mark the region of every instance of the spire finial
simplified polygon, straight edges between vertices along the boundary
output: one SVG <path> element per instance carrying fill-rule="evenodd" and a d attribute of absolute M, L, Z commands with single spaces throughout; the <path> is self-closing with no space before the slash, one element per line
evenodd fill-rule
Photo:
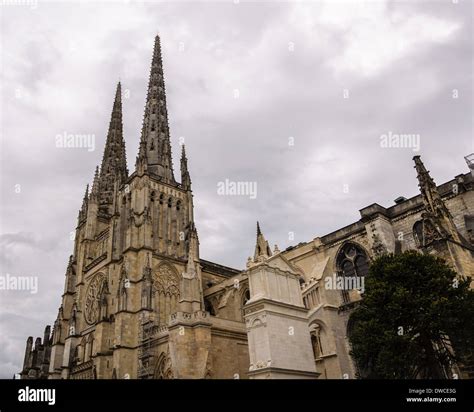
<path fill-rule="evenodd" d="M 87 213 L 88 204 L 89 196 L 89 184 L 87 184 L 81 208 L 79 211 L 79 218 L 78 216 L 79 221 L 81 221 L 86 217 Z"/>
<path fill-rule="evenodd" d="M 95 171 L 94 176 L 91 193 L 90 194 L 90 198 L 93 199 L 97 199 L 99 194 L 99 167 L 97 164 Z"/>
<path fill-rule="evenodd" d="M 94 189 L 98 190 L 98 185 L 100 170 L 99 165 L 96 165 L 95 171 L 94 174 L 94 178 L 92 187 L 92 191 L 94 191 Z"/>
<path fill-rule="evenodd" d="M 181 160 L 181 183 L 182 187 L 186 190 L 190 190 L 191 188 L 191 180 L 188 168 L 188 167 L 186 154 L 184 142 L 182 145 Z"/>
<path fill-rule="evenodd" d="M 426 168 L 419 155 L 413 157 L 415 168 L 417 172 L 418 185 L 420 189 L 423 199 L 425 205 L 431 212 L 435 212 L 438 207 L 439 203 L 442 202 L 441 198 L 438 192 L 437 187 L 429 172 Z"/>
<path fill-rule="evenodd" d="M 258 220 L 257 223 L 257 236 L 255 249 L 254 256 L 254 262 L 258 262 L 263 261 L 267 259 L 272 256 L 272 253 L 268 243 L 263 235 Z"/>
<path fill-rule="evenodd" d="M 85 195 L 84 193 L 84 198 L 83 198 L 84 200 L 88 199 L 89 191 L 89 185 L 87 182 L 86 186 Z"/>
<path fill-rule="evenodd" d="M 424 164 L 422 160 L 420 155 L 417 155 L 413 157 L 413 159 L 415 164 L 415 168 L 418 174 L 418 179 L 420 180 L 421 178 L 420 184 L 429 181 L 434 184 L 434 182 Z"/>

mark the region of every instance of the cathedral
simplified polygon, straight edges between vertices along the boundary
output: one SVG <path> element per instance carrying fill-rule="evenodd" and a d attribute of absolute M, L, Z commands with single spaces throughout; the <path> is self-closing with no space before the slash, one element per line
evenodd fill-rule
<path fill-rule="evenodd" d="M 66 269 L 63 294 L 53 327 L 47 326 L 43 338 L 27 338 L 21 379 L 160 379 L 179 378 L 216 379 L 356 379 L 356 369 L 350 354 L 350 314 L 361 298 L 361 287 L 344 288 L 328 287 L 332 278 L 364 278 L 370 262 L 377 255 L 414 249 L 443 256 L 461 277 L 472 277 L 474 248 L 474 171 L 460 174 L 438 187 L 418 155 L 414 157 L 414 172 L 421 193 L 409 199 L 398 197 L 388 208 L 375 203 L 360 210 L 360 220 L 333 232 L 281 250 L 271 247 L 258 223 L 253 255 L 240 270 L 202 259 L 199 252 L 200 241 L 194 215 L 192 184 L 184 144 L 181 149 L 180 182 L 176 180 L 172 159 L 160 41 L 158 35 L 155 40 L 143 124 L 135 169 L 128 173 L 122 125 L 121 84 L 117 86 L 102 162 L 96 169 L 91 189 L 87 186 L 77 220 L 74 247 Z M 474 377 L 473 371 L 464 371 L 462 377 Z"/>

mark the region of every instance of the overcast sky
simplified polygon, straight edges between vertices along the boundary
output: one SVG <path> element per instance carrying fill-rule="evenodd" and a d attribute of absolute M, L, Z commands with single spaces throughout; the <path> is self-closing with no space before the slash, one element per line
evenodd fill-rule
<path fill-rule="evenodd" d="M 73 248 L 69 233 L 74 230 L 86 184 L 91 182 L 95 165 L 100 164 L 117 80 L 122 81 L 124 130 L 130 172 L 134 170 L 155 33 L 161 35 L 175 174 L 179 178 L 179 138 L 186 143 L 195 200 L 195 215 L 203 258 L 240 269 L 253 252 L 257 218 L 270 244 L 282 248 L 326 234 L 360 219 L 358 210 L 374 202 L 390 207 L 396 197 L 417 195 L 417 181 L 411 157 L 419 153 L 438 184 L 468 170 L 462 157 L 474 151 L 472 128 L 472 9 L 469 1 L 372 2 L 233 2 L 50 2 L 25 0 L 0 0 L 1 26 L 1 168 L 0 275 L 38 276 L 38 294 L 22 291 L 0 291 L 0 377 L 10 377 L 21 369 L 26 337 L 42 335 L 45 324 L 53 324 L 60 303 L 66 265 Z M 257 182 L 257 196 L 218 196 L 217 183 L 227 180 Z M 420 148 L 381 148 L 381 136 L 391 132 L 420 135 Z M 56 148 L 57 134 L 95 135 L 95 150 Z"/>

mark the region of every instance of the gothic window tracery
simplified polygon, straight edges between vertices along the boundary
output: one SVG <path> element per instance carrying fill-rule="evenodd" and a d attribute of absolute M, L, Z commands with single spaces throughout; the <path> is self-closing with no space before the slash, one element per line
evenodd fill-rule
<path fill-rule="evenodd" d="M 107 279 L 105 273 L 98 273 L 90 280 L 88 288 L 86 293 L 84 314 L 86 322 L 89 324 L 95 324 L 99 319 L 100 313 L 100 309 L 104 302 L 103 301 L 105 297 L 105 291 Z"/>
<path fill-rule="evenodd" d="M 155 304 L 155 308 L 158 314 L 159 324 L 162 325 L 167 324 L 170 315 L 176 312 L 177 305 L 179 301 L 180 292 L 179 287 L 179 278 L 175 270 L 167 264 L 162 264 L 154 275 L 153 280 L 153 296 Z"/>
<path fill-rule="evenodd" d="M 368 259 L 367 255 L 361 247 L 353 243 L 349 242 L 342 247 L 338 253 L 336 260 L 336 265 L 338 276 L 355 280 L 358 277 L 366 276 L 368 272 Z M 341 290 L 343 303 L 350 303 L 350 290 L 345 287 L 346 283 L 344 281 L 344 288 Z"/>
<path fill-rule="evenodd" d="M 162 353 L 159 358 L 155 368 L 154 377 L 156 379 L 173 379 L 174 377 L 172 369 L 172 365 L 171 360 L 168 354 L 166 354 Z"/>

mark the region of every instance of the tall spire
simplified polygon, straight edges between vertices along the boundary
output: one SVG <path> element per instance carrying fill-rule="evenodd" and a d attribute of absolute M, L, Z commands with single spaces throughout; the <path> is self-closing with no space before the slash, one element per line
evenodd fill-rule
<path fill-rule="evenodd" d="M 146 161 L 146 168 L 150 174 L 154 175 L 160 178 L 165 182 L 171 184 L 177 184 L 174 178 L 171 149 L 165 89 L 162 62 L 160 38 L 156 35 L 153 56 L 151 65 L 144 117 L 142 129 L 140 147 L 136 167 L 138 172 L 143 172 L 145 168 L 142 164 Z"/>
<path fill-rule="evenodd" d="M 123 137 L 122 110 L 121 91 L 121 83 L 118 82 L 111 116 L 105 148 L 100 171 L 99 188 L 101 202 L 111 204 L 113 200 L 114 185 L 117 180 L 119 184 L 124 183 L 128 176 L 125 148 L 125 143 Z"/>
<path fill-rule="evenodd" d="M 188 170 L 187 159 L 185 150 L 185 146 L 183 143 L 182 147 L 181 160 L 181 184 L 184 190 L 190 190 L 191 188 L 191 180 L 190 175 Z"/>

